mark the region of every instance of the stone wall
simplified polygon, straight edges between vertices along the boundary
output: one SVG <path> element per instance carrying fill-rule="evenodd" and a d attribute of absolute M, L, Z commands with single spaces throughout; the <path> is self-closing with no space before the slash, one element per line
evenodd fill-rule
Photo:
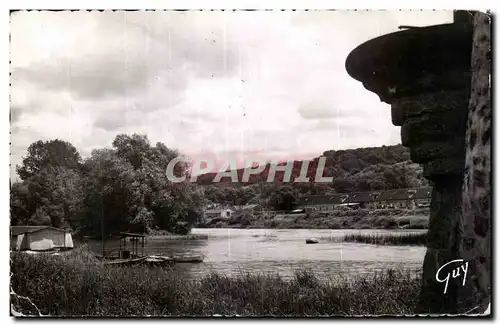
<path fill-rule="evenodd" d="M 462 229 L 463 239 L 460 250 L 461 258 L 470 263 L 467 282 L 461 290 L 460 294 L 459 311 L 475 313 L 485 311 L 491 297 L 491 217 L 491 116 L 490 95 L 491 55 L 491 17 L 484 13 L 476 12 L 474 20 L 473 44 L 471 62 L 472 74 L 471 91 L 466 136 L 466 149 L 462 214 Z"/>

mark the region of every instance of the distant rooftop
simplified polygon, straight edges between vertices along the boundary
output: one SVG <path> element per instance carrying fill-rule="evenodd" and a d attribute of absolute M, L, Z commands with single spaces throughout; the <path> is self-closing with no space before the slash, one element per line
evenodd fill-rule
<path fill-rule="evenodd" d="M 384 190 L 354 193 L 340 193 L 328 195 L 315 195 L 306 197 L 301 204 L 305 205 L 336 205 L 354 203 L 379 202 L 382 201 L 410 200 L 417 199 L 427 199 L 431 198 L 432 188 L 430 187 L 423 188 L 403 189 Z"/>

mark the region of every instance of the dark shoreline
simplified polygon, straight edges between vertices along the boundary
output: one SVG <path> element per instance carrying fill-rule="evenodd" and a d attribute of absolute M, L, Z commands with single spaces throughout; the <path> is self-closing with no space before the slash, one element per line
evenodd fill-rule
<path fill-rule="evenodd" d="M 263 217 L 260 213 L 246 213 L 236 214 L 229 219 L 217 218 L 213 219 L 205 223 L 197 225 L 196 228 L 223 228 L 246 229 L 358 229 L 427 229 L 428 225 L 429 213 L 429 209 L 357 209 L 355 210 L 340 210 L 328 212 L 318 212 L 302 214 L 286 214 L 276 215 L 270 218 Z"/>

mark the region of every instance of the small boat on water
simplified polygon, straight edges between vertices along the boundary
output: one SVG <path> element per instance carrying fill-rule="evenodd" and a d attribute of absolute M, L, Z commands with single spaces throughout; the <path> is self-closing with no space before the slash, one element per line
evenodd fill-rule
<path fill-rule="evenodd" d="M 317 239 L 313 238 L 309 238 L 305 240 L 306 244 L 317 244 L 319 241 Z"/>
<path fill-rule="evenodd" d="M 124 259 L 111 259 L 104 262 L 105 265 L 112 266 L 131 266 L 136 265 L 159 266 L 171 266 L 177 263 L 199 263 L 203 262 L 203 258 L 200 256 L 191 256 L 171 257 L 159 256 L 153 255 L 143 257 Z"/>
<path fill-rule="evenodd" d="M 128 266 L 137 265 L 142 263 L 146 261 L 146 257 L 139 257 L 141 258 L 121 259 L 107 259 L 104 261 L 104 265 L 111 266 Z"/>
<path fill-rule="evenodd" d="M 203 261 L 203 257 L 199 256 L 175 256 L 170 258 L 176 263 L 202 263 Z"/>

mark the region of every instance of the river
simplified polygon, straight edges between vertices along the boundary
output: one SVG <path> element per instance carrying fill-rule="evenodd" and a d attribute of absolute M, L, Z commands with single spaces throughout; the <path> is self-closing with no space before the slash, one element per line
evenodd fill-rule
<path fill-rule="evenodd" d="M 145 247 L 145 254 L 168 255 L 201 255 L 205 256 L 203 264 L 179 264 L 174 268 L 193 277 L 204 275 L 211 271 L 221 272 L 225 275 L 234 275 L 243 272 L 278 273 L 285 277 L 292 276 L 297 269 L 310 268 L 323 278 L 338 275 L 350 276 L 371 273 L 392 267 L 399 268 L 415 272 L 421 269 L 422 264 L 425 253 L 425 246 L 384 246 L 355 243 L 341 243 L 330 240 L 346 234 L 358 233 L 369 234 L 381 233 L 385 234 L 426 232 L 426 230 L 354 230 L 262 229 L 193 229 L 191 233 L 207 235 L 209 239 L 201 240 L 166 240 L 159 238 L 149 238 Z M 321 243 L 313 244 L 306 244 L 305 239 L 311 237 L 319 239 Z M 90 246 L 98 252 L 101 248 L 97 242 Z M 117 247 L 119 243 L 111 244 L 106 243 L 106 249 Z"/>

